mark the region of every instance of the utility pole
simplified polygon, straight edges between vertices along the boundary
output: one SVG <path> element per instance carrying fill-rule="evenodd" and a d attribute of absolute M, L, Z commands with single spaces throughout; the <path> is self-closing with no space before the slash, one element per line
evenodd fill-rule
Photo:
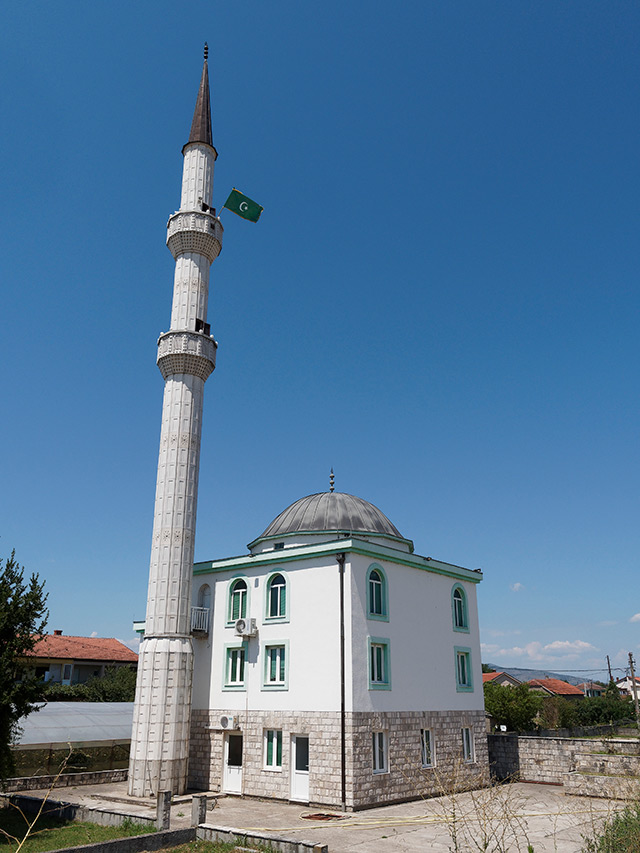
<path fill-rule="evenodd" d="M 632 683 L 632 687 L 635 707 L 636 721 L 636 725 L 640 731 L 640 713 L 638 701 L 637 688 L 635 676 L 633 660 L 632 654 L 633 653 L 629 652 L 629 663 L 631 675 Z"/>
<path fill-rule="evenodd" d="M 613 680 L 609 655 L 606 656 L 607 661 L 609 677 L 609 682 L 610 684 Z"/>

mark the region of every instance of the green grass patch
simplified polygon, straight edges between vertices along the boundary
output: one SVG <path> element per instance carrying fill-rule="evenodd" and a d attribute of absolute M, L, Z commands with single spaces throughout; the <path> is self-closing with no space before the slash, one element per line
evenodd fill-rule
<path fill-rule="evenodd" d="M 197 840 L 186 844 L 171 848 L 162 851 L 162 853 L 234 853 L 241 848 L 259 851 L 259 853 L 273 853 L 272 848 L 261 845 L 256 845 L 252 843 L 232 842 L 214 842 L 201 840 Z"/>
<path fill-rule="evenodd" d="M 582 849 L 584 853 L 640 853 L 640 803 L 635 803 L 626 807 L 608 820 L 599 835 L 590 839 L 585 839 L 585 844 Z"/>
<path fill-rule="evenodd" d="M 119 827 L 108 827 L 85 822 L 62 821 L 49 817 L 41 817 L 38 821 L 21 849 L 21 853 L 43 853 L 54 850 L 143 834 L 156 831 L 152 824 L 139 824 L 129 820 Z M 16 839 L 22 840 L 27 830 L 27 824 L 22 814 L 13 807 L 0 808 L 0 853 L 12 853 L 18 846 Z"/>

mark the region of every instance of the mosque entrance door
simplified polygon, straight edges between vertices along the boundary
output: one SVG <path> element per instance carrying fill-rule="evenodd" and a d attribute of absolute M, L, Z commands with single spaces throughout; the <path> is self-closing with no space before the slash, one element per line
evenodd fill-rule
<path fill-rule="evenodd" d="M 243 736 L 240 734 L 225 733 L 224 757 L 223 788 L 224 793 L 231 793 L 242 794 L 242 770 L 243 748 Z"/>
<path fill-rule="evenodd" d="M 300 735 L 292 735 L 291 787 L 291 791 L 290 796 L 291 800 L 309 803 L 309 737 Z"/>

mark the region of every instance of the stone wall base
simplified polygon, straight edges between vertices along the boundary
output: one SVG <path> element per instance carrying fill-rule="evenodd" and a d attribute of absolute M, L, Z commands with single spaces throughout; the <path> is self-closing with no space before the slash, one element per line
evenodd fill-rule
<path fill-rule="evenodd" d="M 463 712 L 361 712 L 346 714 L 345 808 L 355 810 L 416 799 L 485 784 L 488 776 L 487 742 L 483 711 Z M 309 736 L 309 803 L 335 808 L 342 808 L 341 726 L 339 712 L 278 712 L 252 711 L 238 715 L 238 728 L 229 734 L 242 734 L 243 740 L 242 795 L 285 800 L 291 800 L 291 735 Z M 220 728 L 220 717 L 232 714 L 226 708 L 209 711 L 192 710 L 192 718 L 189 787 L 215 792 L 224 791 L 224 744 L 228 733 Z M 282 766 L 278 770 L 265 768 L 265 731 L 269 729 L 282 730 Z M 384 732 L 387 745 L 387 768 L 382 772 L 374 772 L 372 736 L 373 732 Z M 421 734 L 422 729 L 431 729 L 433 746 L 433 766 L 422 767 Z M 462 727 L 471 728 L 474 742 L 474 760 L 466 763 L 462 759 Z"/>

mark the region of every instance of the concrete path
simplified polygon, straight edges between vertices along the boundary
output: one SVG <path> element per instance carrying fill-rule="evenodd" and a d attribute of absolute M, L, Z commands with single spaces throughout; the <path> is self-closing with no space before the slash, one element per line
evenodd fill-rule
<path fill-rule="evenodd" d="M 516 784 L 457 795 L 454 802 L 450 796 L 377 808 L 344 816 L 334 811 L 279 802 L 213 795 L 206 822 L 212 825 L 270 832 L 283 836 L 328 844 L 331 853 L 448 853 L 452 850 L 474 851 L 483 849 L 481 843 L 484 838 L 493 838 L 491 849 L 526 853 L 529 842 L 536 853 L 580 853 L 585 835 L 590 835 L 606 817 L 624 805 L 620 802 L 564 795 L 562 788 L 525 783 Z M 127 797 L 126 783 L 59 789 L 52 798 L 85 805 L 147 816 L 155 816 L 155 802 Z M 187 796 L 176 800 L 172 806 L 171 829 L 190 825 L 191 798 Z M 306 814 L 336 814 L 335 820 L 325 821 L 304 819 Z M 453 833 L 457 833 L 458 848 L 454 846 Z M 45 792 L 28 792 L 37 797 Z"/>

